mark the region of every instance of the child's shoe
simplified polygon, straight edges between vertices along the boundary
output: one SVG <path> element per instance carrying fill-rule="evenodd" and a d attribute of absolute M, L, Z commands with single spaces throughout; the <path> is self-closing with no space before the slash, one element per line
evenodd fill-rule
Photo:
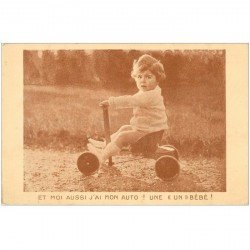
<path fill-rule="evenodd" d="M 90 143 L 88 143 L 87 146 L 88 150 L 92 153 L 98 158 L 100 166 L 102 165 L 103 161 L 103 153 L 102 151 L 104 150 L 97 148 Z"/>

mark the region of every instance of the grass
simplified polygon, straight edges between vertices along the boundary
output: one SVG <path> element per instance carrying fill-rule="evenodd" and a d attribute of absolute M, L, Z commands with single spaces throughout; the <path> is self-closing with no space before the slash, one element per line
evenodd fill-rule
<path fill-rule="evenodd" d="M 64 150 L 72 150 L 81 151 L 86 146 L 87 136 L 102 137 L 104 134 L 101 108 L 98 106 L 99 102 L 111 96 L 116 96 L 122 94 L 101 89 L 95 90 L 77 87 L 34 86 L 30 85 L 24 85 L 24 145 L 30 147 L 37 147 L 54 148 Z M 182 87 L 166 97 L 166 103 L 169 122 L 169 129 L 163 140 L 164 143 L 170 143 L 176 146 L 184 154 L 193 154 L 224 157 L 225 151 L 225 112 L 223 106 L 223 92 L 208 87 L 210 86 L 202 86 L 200 87 Z M 122 124 L 128 124 L 132 113 L 132 110 L 124 110 L 120 111 L 110 110 L 111 132 L 115 132 Z"/>

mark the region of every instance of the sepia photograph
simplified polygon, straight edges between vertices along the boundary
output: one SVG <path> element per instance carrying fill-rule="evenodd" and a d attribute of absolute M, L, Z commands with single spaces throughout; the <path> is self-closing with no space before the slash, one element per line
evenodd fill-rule
<path fill-rule="evenodd" d="M 1 64 L 1 180 L 1 202 L 0 221 L 2 250 L 19 249 L 60 249 L 159 250 L 168 249 L 175 250 L 248 249 L 250 224 L 249 201 L 249 31 L 249 4 L 246 0 L 230 1 L 118 1 L 112 0 L 70 1 L 4 1 L 0 1 Z"/>
<path fill-rule="evenodd" d="M 55 192 L 74 191 L 87 192 L 91 191 L 98 192 L 144 191 L 149 192 L 226 192 L 226 149 L 225 64 L 226 54 L 225 50 L 121 50 L 112 49 L 108 50 L 23 50 L 23 79 L 24 135 L 24 192 L 39 192 L 44 191 Z"/>
<path fill-rule="evenodd" d="M 148 44 L 52 45 L 37 45 L 5 45 L 3 49 L 4 53 L 4 118 L 5 126 L 4 135 L 8 142 L 4 148 L 4 193 L 8 199 L 43 204 L 75 204 L 193 204 L 217 204 L 223 202 L 245 203 L 247 191 L 247 122 L 246 105 L 247 69 L 247 45 L 188 45 Z M 9 152 L 15 152 L 15 157 L 10 157 Z M 12 106 L 17 107 L 16 112 L 12 112 Z M 234 194 L 236 186 L 238 195 Z"/>

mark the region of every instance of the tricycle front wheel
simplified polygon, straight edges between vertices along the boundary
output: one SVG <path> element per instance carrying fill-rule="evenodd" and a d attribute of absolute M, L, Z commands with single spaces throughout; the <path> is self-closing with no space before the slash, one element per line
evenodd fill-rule
<path fill-rule="evenodd" d="M 92 153 L 87 151 L 87 152 L 82 153 L 79 157 L 77 161 L 77 165 L 80 172 L 84 174 L 86 176 L 88 176 L 92 174 L 98 170 L 100 164 L 98 159 L 97 156 Z"/>

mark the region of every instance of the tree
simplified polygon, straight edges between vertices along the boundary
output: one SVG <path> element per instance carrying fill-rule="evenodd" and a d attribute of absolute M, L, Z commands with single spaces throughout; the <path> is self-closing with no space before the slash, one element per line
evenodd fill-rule
<path fill-rule="evenodd" d="M 41 72 L 42 84 L 46 85 L 49 84 L 55 84 L 55 63 L 56 61 L 55 54 L 53 51 L 49 50 L 44 50 L 42 56 L 42 65 Z"/>
<path fill-rule="evenodd" d="M 24 74 L 24 84 L 38 84 L 40 79 L 40 75 L 39 70 L 35 63 L 36 60 L 39 60 L 38 56 L 36 51 L 32 51 L 24 50 L 23 55 Z"/>

